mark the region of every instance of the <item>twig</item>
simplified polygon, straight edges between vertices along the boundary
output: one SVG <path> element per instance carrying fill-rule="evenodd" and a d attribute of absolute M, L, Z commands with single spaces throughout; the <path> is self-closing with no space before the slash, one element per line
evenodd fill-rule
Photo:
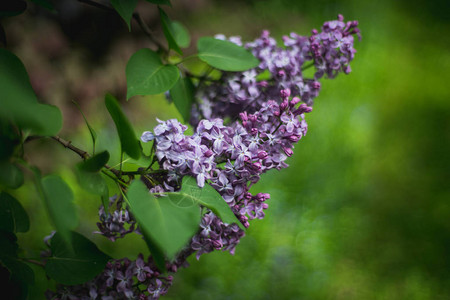
<path fill-rule="evenodd" d="M 147 25 L 142 18 L 139 13 L 133 13 L 133 17 L 136 21 L 140 27 L 150 40 L 151 42 L 155 44 L 158 48 L 166 53 L 168 53 L 168 49 L 153 37 L 153 34 L 151 30 Z"/>
<path fill-rule="evenodd" d="M 64 147 L 69 149 L 78 154 L 81 158 L 85 160 L 91 156 L 87 153 L 87 152 L 76 147 L 72 145 L 70 141 L 67 141 L 63 139 L 58 136 L 52 136 L 51 138 L 55 140 L 64 146 Z"/>

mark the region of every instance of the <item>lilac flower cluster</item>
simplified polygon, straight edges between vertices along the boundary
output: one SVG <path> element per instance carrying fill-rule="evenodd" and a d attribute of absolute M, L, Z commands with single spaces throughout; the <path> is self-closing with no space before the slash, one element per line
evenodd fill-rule
<path fill-rule="evenodd" d="M 127 234 L 133 232 L 136 228 L 136 222 L 132 216 L 128 209 L 124 204 L 123 198 L 115 195 L 109 199 L 109 206 L 107 212 L 102 204 L 99 209 L 99 218 L 100 222 L 96 223 L 100 231 L 94 233 L 99 233 L 103 235 L 109 239 L 114 242 L 118 238 L 123 238 Z M 114 205 L 115 207 L 114 211 L 111 212 L 111 209 Z"/>
<path fill-rule="evenodd" d="M 162 276 L 157 270 L 150 257 L 146 262 L 140 253 L 135 261 L 131 261 L 126 258 L 108 262 L 104 271 L 94 279 L 84 284 L 71 286 L 59 285 L 56 292 L 51 291 L 47 291 L 46 295 L 47 299 L 63 299 L 80 300 L 99 299 L 106 300 L 127 299 L 152 300 L 159 299 L 160 296 L 166 294 L 169 288 L 172 284 L 173 276 Z"/>
<path fill-rule="evenodd" d="M 202 117 L 207 119 L 228 117 L 235 118 L 241 111 L 255 112 L 269 99 L 275 99 L 281 89 L 288 89 L 308 105 L 312 105 L 313 99 L 318 96 L 321 86 L 319 80 L 325 73 L 328 78 L 334 78 L 341 72 L 348 74 L 351 70 L 349 63 L 353 60 L 356 51 L 353 46 L 354 42 L 354 33 L 360 37 L 357 21 L 349 21 L 345 23 L 343 16 L 339 15 L 337 20 L 325 22 L 319 33 L 315 28 L 310 36 L 301 36 L 295 33 L 283 37 L 283 47 L 279 47 L 268 31 L 263 31 L 261 37 L 252 42 L 243 44 L 239 37 L 230 37 L 228 40 L 244 47 L 251 51 L 260 61 L 259 67 L 243 72 L 224 72 L 220 81 L 211 84 L 197 94 L 201 99 L 201 105 L 193 108 L 191 124 L 196 125 Z M 314 76 L 307 78 L 304 71 L 310 67 L 315 67 Z M 224 35 L 219 35 L 215 38 L 226 39 Z"/>
<path fill-rule="evenodd" d="M 167 191 L 174 191 L 179 185 L 181 177 L 187 175 L 196 177 L 198 186 L 203 187 L 206 181 L 219 192 L 241 222 L 248 228 L 248 220 L 256 218 L 262 219 L 268 206 L 265 202 L 270 196 L 262 193 L 253 196 L 249 191 L 250 187 L 260 179 L 260 175 L 271 169 L 279 169 L 287 167 L 286 158 L 292 155 L 294 146 L 307 132 L 307 124 L 304 119 L 304 114 L 313 110 L 296 97 L 291 98 L 289 88 L 280 92 L 281 101 L 268 100 L 254 115 L 243 111 L 240 115 L 241 122 L 236 121 L 226 127 L 221 119 L 204 120 L 200 121 L 193 136 L 184 135 L 187 128 L 176 120 L 160 121 L 153 132 L 145 131 L 140 139 L 144 142 L 155 140 L 156 149 L 155 153 L 161 168 L 168 171 L 168 175 L 158 188 Z M 201 232 L 192 239 L 191 248 L 197 251 L 197 259 L 202 254 L 217 250 L 233 251 L 244 233 L 236 224 L 225 224 L 210 211 L 202 217 Z"/>

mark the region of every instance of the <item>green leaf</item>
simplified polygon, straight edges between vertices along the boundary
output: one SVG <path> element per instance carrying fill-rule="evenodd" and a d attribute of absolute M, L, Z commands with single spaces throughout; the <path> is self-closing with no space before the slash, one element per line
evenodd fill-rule
<path fill-rule="evenodd" d="M 188 31 L 184 25 L 179 22 L 175 21 L 172 21 L 172 28 L 174 36 L 174 38 L 176 42 L 181 48 L 185 48 L 189 47 L 191 39 Z"/>
<path fill-rule="evenodd" d="M 15 189 L 16 189 L 21 186 L 24 182 L 24 178 L 22 170 L 20 168 L 13 164 L 8 162 L 9 161 L 3 161 L 5 162 L 0 162 L 0 184 L 2 184 L 10 188 Z"/>
<path fill-rule="evenodd" d="M 198 56 L 201 60 L 218 69 L 226 71 L 243 71 L 257 67 L 259 63 L 258 59 L 245 49 L 231 42 L 217 39 L 210 37 L 203 37 L 198 40 L 197 46 L 198 48 Z"/>
<path fill-rule="evenodd" d="M 131 27 L 130 23 L 132 15 L 137 4 L 138 0 L 110 0 L 110 2 L 113 7 L 119 14 L 125 22 L 127 24 L 129 31 L 131 31 Z"/>
<path fill-rule="evenodd" d="M 26 71 L 24 66 L 17 56 L 6 50 L 0 48 L 0 90 L 4 96 L 0 107 L 0 117 L 10 121 L 16 124 L 22 129 L 30 129 L 32 134 L 41 135 L 55 135 L 60 129 L 62 125 L 62 118 L 60 110 L 57 107 L 38 103 L 37 98 L 32 88 Z"/>
<path fill-rule="evenodd" d="M 20 203 L 20 202 L 10 195 L 4 192 L 0 193 L 0 230 L 4 230 L 12 232 L 26 232 L 29 230 L 30 224 L 29 218 L 26 212 Z"/>
<path fill-rule="evenodd" d="M 110 156 L 108 150 L 107 152 L 106 150 L 102 152 L 97 154 L 83 162 L 79 163 L 80 169 L 87 172 L 97 172 L 101 170 L 101 168 L 105 166 L 109 160 Z"/>
<path fill-rule="evenodd" d="M 194 103 L 195 87 L 189 77 L 182 78 L 180 77 L 176 84 L 172 88 L 170 91 L 170 95 L 177 109 L 182 116 L 185 122 L 188 122 L 190 119 L 192 104 Z"/>
<path fill-rule="evenodd" d="M 123 152 L 127 153 L 131 158 L 135 159 L 139 159 L 141 152 L 139 142 L 131 125 L 129 121 L 125 115 L 122 111 L 115 97 L 109 94 L 106 94 L 105 99 L 105 104 L 116 126 L 120 141 Z"/>
<path fill-rule="evenodd" d="M 160 4 L 171 6 L 170 0 L 145 0 L 148 2 L 155 4 L 162 5 Z"/>
<path fill-rule="evenodd" d="M 165 65 L 161 62 L 160 57 L 156 53 L 149 49 L 141 49 L 132 56 L 128 62 L 126 67 L 127 89 L 127 99 L 128 99 L 136 95 L 151 95 L 163 93 L 171 88 L 175 84 L 179 77 L 179 72 L 178 68 L 172 65 Z"/>
<path fill-rule="evenodd" d="M 201 216 L 199 207 L 189 198 L 181 199 L 177 199 L 177 204 L 173 203 L 168 197 L 164 197 L 156 198 L 140 180 L 134 180 L 130 186 L 127 195 L 130 208 L 144 234 L 164 252 L 170 260 L 184 247 L 198 230 Z"/>
<path fill-rule="evenodd" d="M 44 202 L 48 210 L 49 215 L 56 229 L 65 240 L 70 244 L 70 231 L 76 228 L 78 224 L 78 218 L 76 212 L 76 208 L 73 203 L 73 194 L 70 188 L 59 176 L 53 175 L 49 175 L 41 179 L 41 184 Z"/>
<path fill-rule="evenodd" d="M 172 26 L 172 22 L 164 11 L 159 7 L 158 6 L 162 26 L 163 30 L 163 32 L 168 42 L 169 48 L 170 49 L 172 49 L 181 55 L 183 54 L 175 39 L 175 32 Z"/>
<path fill-rule="evenodd" d="M 52 257 L 48 258 L 45 268 L 47 275 L 58 282 L 63 284 L 72 285 L 84 283 L 92 279 L 104 270 L 104 268 L 110 257 L 98 249 L 95 244 L 81 234 L 74 232 L 70 232 L 70 237 L 73 249 L 68 246 L 60 232 L 57 232 L 51 240 L 51 245 Z"/>
<path fill-rule="evenodd" d="M 81 108 L 76 101 L 72 101 L 78 109 L 82 115 L 85 122 L 89 130 L 91 137 L 91 138 L 93 142 L 93 147 L 95 151 L 95 145 L 97 137 L 97 135 L 95 131 L 90 125 L 87 120 L 84 114 L 81 109 Z"/>
<path fill-rule="evenodd" d="M 188 176 L 184 176 L 183 178 L 181 190 L 179 192 L 171 193 L 166 194 L 175 202 L 177 202 L 186 199 L 190 199 L 195 202 L 208 208 L 215 214 L 225 223 L 231 224 L 232 223 L 236 223 L 241 229 L 245 230 L 245 228 L 242 224 L 236 217 L 231 209 L 222 197 L 214 188 L 207 184 L 202 188 L 198 187 L 197 183 L 195 178 Z"/>
<path fill-rule="evenodd" d="M 34 279 L 35 281 L 33 270 L 26 264 L 17 259 L 8 257 L 9 258 L 2 258 L 1 260 L 7 269 L 11 272 L 11 276 L 15 277 L 17 279 L 26 284 L 34 284 Z"/>

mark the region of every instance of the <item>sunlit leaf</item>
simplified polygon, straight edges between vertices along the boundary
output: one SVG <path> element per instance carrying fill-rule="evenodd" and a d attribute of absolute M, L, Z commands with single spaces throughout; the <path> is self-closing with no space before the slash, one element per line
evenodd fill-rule
<path fill-rule="evenodd" d="M 6 50 L 0 48 L 0 90 L 4 96 L 2 98 L 0 108 L 0 118 L 11 121 L 22 129 L 29 129 L 33 133 L 39 135 L 54 135 L 59 131 L 62 125 L 62 118 L 60 110 L 57 107 L 38 103 L 36 96 L 32 88 L 26 71 L 24 66 L 17 56 Z"/>
<path fill-rule="evenodd" d="M 20 203 L 20 202 L 10 195 L 4 192 L 0 193 L 0 230 L 4 230 L 12 232 L 25 232 L 29 231 L 30 223 L 28 215 Z"/>
<path fill-rule="evenodd" d="M 168 42 L 169 48 L 170 49 L 172 49 L 181 55 L 182 55 L 182 52 L 180 48 L 175 39 L 175 32 L 173 28 L 172 22 L 164 11 L 159 7 L 158 6 L 162 26 L 163 30 L 163 32 Z"/>
<path fill-rule="evenodd" d="M 168 193 L 169 198 L 170 198 L 176 203 L 179 201 L 185 201 L 186 199 L 190 199 L 196 203 L 200 204 L 208 208 L 215 214 L 225 223 L 231 224 L 232 223 L 236 223 L 242 229 L 246 229 L 242 224 L 236 217 L 231 209 L 222 197 L 214 188 L 207 184 L 202 188 L 198 187 L 197 183 L 195 178 L 188 176 L 184 176 L 183 178 L 181 190 L 175 193 Z"/>
<path fill-rule="evenodd" d="M 175 204 L 167 197 L 156 197 L 152 195 L 141 180 L 134 180 L 130 186 L 128 191 L 127 196 L 131 210 L 144 234 L 149 237 L 152 243 L 154 243 L 171 259 L 186 245 L 199 228 L 200 216 L 200 208 L 189 198 L 181 199 L 177 199 L 177 204 Z"/>
<path fill-rule="evenodd" d="M 54 175 L 50 175 L 42 178 L 41 183 L 43 199 L 46 206 L 51 220 L 56 229 L 67 242 L 70 243 L 70 231 L 76 228 L 78 224 L 78 218 L 75 205 L 73 203 L 73 194 L 71 188 L 58 176 Z"/>
<path fill-rule="evenodd" d="M 52 257 L 48 258 L 45 267 L 47 275 L 58 282 L 63 284 L 72 285 L 84 283 L 92 279 L 105 269 L 104 268 L 110 257 L 98 249 L 95 244 L 81 234 L 74 232 L 70 232 L 70 237 L 73 248 L 68 247 L 68 246 L 60 232 L 57 232 L 51 240 L 51 245 Z"/>
<path fill-rule="evenodd" d="M 105 104 L 116 126 L 120 141 L 123 152 L 127 153 L 131 158 L 135 159 L 139 159 L 141 152 L 139 142 L 131 125 L 128 119 L 123 112 L 114 96 L 106 93 L 105 100 Z"/>
<path fill-rule="evenodd" d="M 205 62 L 218 69 L 228 71 L 244 71 L 258 66 L 259 62 L 257 58 L 252 55 L 249 51 L 231 42 L 217 39 L 210 37 L 203 37 L 198 40 L 197 46 L 198 48 L 198 57 Z"/>
<path fill-rule="evenodd" d="M 130 59 L 126 67 L 127 89 L 127 99 L 136 95 L 151 95 L 163 93 L 171 88 L 175 84 L 179 77 L 179 72 L 178 68 L 172 65 L 164 65 L 161 61 L 160 57 L 156 53 L 149 49 L 141 49 L 134 54 Z"/>
<path fill-rule="evenodd" d="M 131 27 L 130 23 L 132 15 L 137 4 L 138 0 L 110 0 L 110 2 L 113 7 L 119 14 L 125 22 L 127 25 L 129 30 L 131 31 Z"/>
<path fill-rule="evenodd" d="M 180 77 L 176 84 L 172 88 L 170 91 L 170 95 L 177 109 L 182 116 L 185 122 L 189 122 L 191 113 L 192 104 L 194 103 L 195 87 L 189 77 L 182 78 Z"/>
<path fill-rule="evenodd" d="M 3 161 L 5 162 L 0 162 L 0 184 L 13 189 L 17 189 L 19 187 L 24 183 L 24 178 L 22 170 L 14 164 L 11 163 L 7 161 Z"/>

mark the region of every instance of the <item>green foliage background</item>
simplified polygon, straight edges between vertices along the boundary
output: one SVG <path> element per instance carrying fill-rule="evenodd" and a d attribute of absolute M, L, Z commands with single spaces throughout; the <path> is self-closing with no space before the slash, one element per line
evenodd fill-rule
<path fill-rule="evenodd" d="M 450 62 L 448 4 L 444 1 L 331 1 L 243 0 L 237 1 L 212 1 L 188 13 L 178 10 L 175 0 L 171 18 L 183 22 L 194 37 L 223 33 L 227 35 L 242 35 L 246 41 L 255 38 L 262 29 L 268 29 L 278 38 L 292 30 L 304 35 L 341 12 L 347 20 L 359 19 L 363 40 L 355 46 L 358 50 L 350 75 L 322 81 L 322 92 L 316 100 L 313 112 L 307 116 L 309 134 L 300 141 L 289 163 L 290 169 L 266 174 L 252 192 L 269 192 L 272 196 L 265 220 L 255 220 L 233 256 L 226 253 L 214 253 L 202 256 L 200 261 L 190 258 L 191 266 L 175 274 L 174 284 L 165 299 L 444 299 L 450 299 L 450 160 L 450 91 L 448 87 Z M 98 243 L 99 248 L 116 258 L 145 250 L 145 244 L 137 236 L 116 242 L 118 249 L 101 237 L 88 234 L 95 230 L 97 208 L 100 203 L 79 188 L 71 170 L 66 167 L 46 167 L 48 160 L 43 160 L 41 168 L 61 174 L 74 190 L 80 215 L 90 219 L 77 228 Z M 161 96 L 148 99 L 138 98 L 123 104 L 138 134 L 153 128 L 156 116 L 162 119 L 181 117 Z M 19 235 L 20 244 L 30 249 L 43 246 L 42 237 L 52 229 L 45 219 L 45 213 L 31 185 L 15 192 L 18 199 L 25 199 L 24 205 L 31 218 L 31 233 Z M 103 102 L 100 98 L 86 113 L 98 133 L 99 139 L 98 151 L 119 145 L 113 126 L 108 120 Z M 60 159 L 72 168 L 79 159 L 74 154 L 53 144 L 52 160 Z M 89 150 L 89 130 L 79 126 L 81 133 L 71 137 L 75 143 Z M 37 153 L 47 148 L 45 142 L 36 141 L 25 150 Z M 47 286 L 45 279 L 38 279 L 33 295 L 36 299 Z M 118 160 L 118 153 L 112 153 L 112 160 Z"/>

